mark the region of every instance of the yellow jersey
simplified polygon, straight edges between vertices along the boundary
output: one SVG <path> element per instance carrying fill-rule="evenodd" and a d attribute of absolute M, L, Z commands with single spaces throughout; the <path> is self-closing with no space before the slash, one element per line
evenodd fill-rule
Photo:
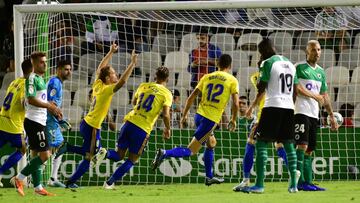
<path fill-rule="evenodd" d="M 84 118 L 85 122 L 94 128 L 99 129 L 101 129 L 101 125 L 107 114 L 109 110 L 111 104 L 112 98 L 114 94 L 113 90 L 116 84 L 107 85 L 102 82 L 102 80 L 98 79 L 94 82 L 94 83 L 92 87 L 93 91 L 92 96 L 92 101 L 89 112 Z"/>
<path fill-rule="evenodd" d="M 219 123 L 221 119 L 223 113 L 231 95 L 239 93 L 239 87 L 237 79 L 232 75 L 226 72 L 222 71 L 215 71 L 215 72 L 208 74 L 201 78 L 196 88 L 200 90 L 202 94 L 201 100 L 198 108 L 197 113 L 215 122 L 215 123 Z"/>
<path fill-rule="evenodd" d="M 139 127 L 149 134 L 151 131 L 156 121 L 164 106 L 171 107 L 172 103 L 172 95 L 171 91 L 166 88 L 165 86 L 158 84 L 154 82 L 148 83 L 142 83 L 138 88 L 134 96 L 136 100 L 136 104 L 133 109 L 125 116 L 124 120 L 132 123 Z"/>
<path fill-rule="evenodd" d="M 258 123 L 260 119 L 262 110 L 264 106 L 265 102 L 265 95 L 261 100 L 258 107 L 257 115 L 256 120 L 257 118 L 256 122 Z M 257 85 L 259 77 L 259 72 L 254 72 L 256 73 L 252 74 L 250 78 L 251 82 L 257 91 Z"/>
<path fill-rule="evenodd" d="M 0 130 L 13 134 L 22 134 L 24 129 L 23 124 L 25 117 L 25 108 L 24 104 L 25 98 L 25 78 L 17 78 L 10 84 L 7 90 L 6 95 L 0 113 Z"/>

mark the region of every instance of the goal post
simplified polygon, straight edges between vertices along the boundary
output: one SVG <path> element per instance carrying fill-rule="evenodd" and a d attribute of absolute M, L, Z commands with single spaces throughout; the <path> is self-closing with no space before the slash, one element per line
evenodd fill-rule
<path fill-rule="evenodd" d="M 240 93 L 252 101 L 256 92 L 249 78 L 258 68 L 259 54 L 256 46 L 263 38 L 267 37 L 273 40 L 277 52 L 285 56 L 295 63 L 306 60 L 305 46 L 308 40 L 317 39 L 315 24 L 317 15 L 322 12 L 322 7 L 334 7 L 346 17 L 346 27 L 337 24 L 327 25 L 326 29 L 335 32 L 345 30 L 346 48 L 338 50 L 338 42 L 323 47 L 319 64 L 325 69 L 334 111 L 342 111 L 347 114 L 352 110 L 355 127 L 359 127 L 360 115 L 360 34 L 356 35 L 360 29 L 360 7 L 359 0 L 334 0 L 322 1 L 304 0 L 300 1 L 286 0 L 236 0 L 230 1 L 163 2 L 129 3 L 98 3 L 43 5 L 14 5 L 15 77 L 21 77 L 21 63 L 32 51 L 39 50 L 39 42 L 48 54 L 49 73 L 54 73 L 56 61 L 62 58 L 71 59 L 74 69 L 72 78 L 64 83 L 64 100 L 62 108 L 65 116 L 70 119 L 73 129 L 68 132 L 63 132 L 66 140 L 75 145 L 82 145 L 82 140 L 79 131 L 79 122 L 90 106 L 88 97 L 96 68 L 112 42 L 116 41 L 120 47 L 118 53 L 114 54 L 111 64 L 120 75 L 129 62 L 131 49 L 135 49 L 140 54 L 135 71 L 124 88 L 114 95 L 110 111 L 119 131 L 124 115 L 132 109 L 130 102 L 134 91 L 140 83 L 153 80 L 156 68 L 163 65 L 170 69 L 168 88 L 178 97 L 178 103 L 173 106 L 183 107 L 187 97 L 193 88 L 191 81 L 195 78 L 190 65 L 195 59 L 191 52 L 199 46 L 197 35 L 205 30 L 210 43 L 233 58 L 232 72 L 239 81 Z M 152 172 L 150 167 L 156 148 L 171 148 L 177 146 L 186 146 L 191 139 L 194 128 L 193 116 L 196 111 L 194 107 L 190 111 L 189 127 L 185 129 L 179 129 L 179 115 L 174 109 L 171 123 L 173 137 L 168 141 L 164 142 L 161 137 L 162 124 L 161 119 L 156 123 L 145 151 L 137 164 L 122 181 L 127 184 L 198 183 L 203 182 L 204 176 L 202 153 L 188 159 L 171 159 L 164 162 L 158 172 Z M 358 177 L 351 170 L 360 166 L 360 128 L 342 128 L 337 132 L 331 132 L 322 124 L 318 134 L 318 147 L 313 163 L 314 172 L 316 180 L 349 180 Z M 242 176 L 242 160 L 245 151 L 246 133 L 243 129 L 232 133 L 228 132 L 223 124 L 214 132 L 218 143 L 215 150 L 214 175 L 223 176 L 227 182 L 238 182 Z M 101 166 L 90 170 L 81 180 L 80 185 L 101 185 L 120 163 L 105 161 Z M 288 176 L 273 148 L 269 146 L 269 161 L 267 167 L 267 181 L 287 180 Z M 61 179 L 67 178 L 75 169 L 81 157 L 71 154 L 65 154 L 60 171 Z M 117 133 L 104 129 L 102 133 L 102 146 L 112 149 L 116 147 Z M 230 116 L 230 104 L 225 115 Z M 321 120 L 326 121 L 326 115 L 322 114 Z M 343 104 L 353 105 L 341 108 Z"/>

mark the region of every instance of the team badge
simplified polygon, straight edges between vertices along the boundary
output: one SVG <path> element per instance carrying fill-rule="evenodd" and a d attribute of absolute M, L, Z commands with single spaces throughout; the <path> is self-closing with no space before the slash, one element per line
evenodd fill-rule
<path fill-rule="evenodd" d="M 318 78 L 321 79 L 321 74 L 317 74 Z"/>

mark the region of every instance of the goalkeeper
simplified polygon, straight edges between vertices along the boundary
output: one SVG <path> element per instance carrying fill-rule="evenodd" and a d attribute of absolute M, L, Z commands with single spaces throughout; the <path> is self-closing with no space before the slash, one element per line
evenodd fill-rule
<path fill-rule="evenodd" d="M 63 93 L 62 89 L 64 81 L 70 78 L 72 69 L 70 61 L 60 60 L 57 65 L 56 70 L 56 75 L 51 78 L 48 83 L 47 88 L 47 94 L 48 102 L 54 102 L 58 108 L 61 108 L 62 104 L 63 97 Z M 61 128 L 67 130 L 71 127 L 64 119 L 59 121 L 53 114 L 49 113 L 47 115 L 46 127 L 45 132 L 49 142 L 49 146 L 51 147 L 53 154 L 60 147 L 64 140 L 61 130 Z M 48 185 L 54 187 L 65 187 L 65 185 L 58 180 L 58 171 L 61 163 L 62 155 L 54 159 L 54 154 L 52 157 L 52 163 L 50 180 L 48 181 Z"/>

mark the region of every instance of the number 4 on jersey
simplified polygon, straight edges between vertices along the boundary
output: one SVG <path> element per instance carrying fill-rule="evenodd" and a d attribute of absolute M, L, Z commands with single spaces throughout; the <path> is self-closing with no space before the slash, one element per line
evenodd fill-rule
<path fill-rule="evenodd" d="M 152 105 L 155 97 L 155 95 L 149 95 L 144 101 L 144 93 L 142 93 L 139 98 L 139 101 L 137 105 L 137 110 L 141 109 L 139 108 L 145 109 L 146 112 L 150 111 L 152 109 Z"/>
<path fill-rule="evenodd" d="M 10 109 L 10 105 L 12 101 L 13 97 L 13 93 L 11 91 L 5 98 L 4 103 L 3 101 L 3 106 L 5 110 L 6 111 Z"/>

